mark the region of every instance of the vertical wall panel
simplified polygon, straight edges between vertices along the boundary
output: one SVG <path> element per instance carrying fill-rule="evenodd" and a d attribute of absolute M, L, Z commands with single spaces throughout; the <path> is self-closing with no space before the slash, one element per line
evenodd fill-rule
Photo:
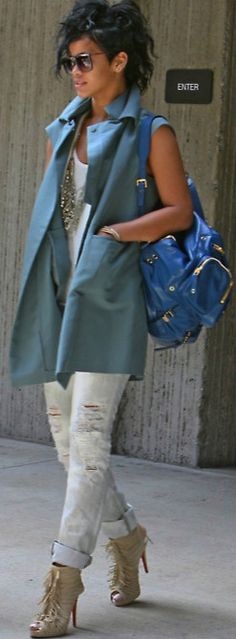
<path fill-rule="evenodd" d="M 236 464 L 236 400 L 235 396 L 236 380 L 236 323 L 235 319 L 236 301 L 234 293 L 234 300 L 230 310 L 214 331 L 209 332 L 205 361 L 203 392 L 201 406 L 201 429 L 199 435 L 199 465 L 212 465 L 212 459 L 216 465 L 228 464 Z M 226 23 L 224 35 L 223 67 L 220 86 L 221 90 L 221 117 L 218 135 L 218 171 L 215 185 L 216 193 L 215 222 L 223 231 L 226 245 L 230 255 L 230 264 L 236 283 L 236 179 L 236 77 L 235 73 L 236 57 L 236 4 L 234 0 L 228 0 L 226 10 Z"/>

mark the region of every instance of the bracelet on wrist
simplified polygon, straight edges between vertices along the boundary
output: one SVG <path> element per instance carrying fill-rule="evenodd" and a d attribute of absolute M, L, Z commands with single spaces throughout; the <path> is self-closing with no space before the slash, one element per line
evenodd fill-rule
<path fill-rule="evenodd" d="M 119 234 L 113 227 L 105 226 L 100 229 L 100 232 L 102 232 L 112 236 L 116 241 L 121 241 L 120 235 Z"/>

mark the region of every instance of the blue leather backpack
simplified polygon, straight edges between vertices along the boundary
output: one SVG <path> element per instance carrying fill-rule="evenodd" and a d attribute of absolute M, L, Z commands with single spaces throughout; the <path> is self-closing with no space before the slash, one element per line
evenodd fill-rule
<path fill-rule="evenodd" d="M 222 236 L 213 227 L 209 227 L 204 217 L 203 210 L 195 184 L 191 178 L 187 177 L 188 184 L 193 203 L 194 219 L 192 227 L 185 231 L 166 236 L 158 241 L 141 244 L 141 251 L 140 264 L 143 277 L 148 326 L 149 332 L 154 339 L 157 349 L 176 347 L 187 342 L 195 342 L 203 326 L 212 327 L 218 320 L 227 307 L 231 297 L 233 285 L 233 280 L 225 253 Z M 156 116 L 149 114 L 141 122 L 139 140 L 139 176 L 137 180 L 137 196 L 140 215 L 144 213 L 145 191 L 147 185 L 146 178 L 146 165 L 150 146 L 152 121 Z"/>

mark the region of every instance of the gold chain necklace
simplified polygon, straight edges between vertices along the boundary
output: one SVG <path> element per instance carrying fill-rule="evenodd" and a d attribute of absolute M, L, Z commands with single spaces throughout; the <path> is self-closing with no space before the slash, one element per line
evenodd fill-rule
<path fill-rule="evenodd" d="M 83 122 L 87 114 L 85 114 L 80 120 L 72 146 L 69 155 L 69 160 L 68 160 L 64 176 L 63 184 L 61 186 L 60 204 L 63 223 L 65 230 L 68 231 L 76 227 L 80 218 L 84 202 L 85 187 L 80 190 L 78 199 L 77 196 L 74 175 L 74 164 L 73 151 L 75 147 L 75 140 L 79 137 Z"/>
<path fill-rule="evenodd" d="M 65 230 L 68 231 L 74 222 L 75 215 L 76 201 L 76 192 L 74 178 L 74 162 L 73 157 L 70 157 L 67 166 L 65 174 L 64 181 L 61 188 L 61 199 L 60 204 L 62 211 L 62 218 Z"/>

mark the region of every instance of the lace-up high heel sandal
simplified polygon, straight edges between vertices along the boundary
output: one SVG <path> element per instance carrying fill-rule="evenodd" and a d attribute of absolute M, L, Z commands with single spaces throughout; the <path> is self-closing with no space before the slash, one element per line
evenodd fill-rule
<path fill-rule="evenodd" d="M 125 536 L 114 539 L 109 539 L 106 548 L 108 555 L 112 560 L 112 565 L 109 571 L 109 584 L 111 592 L 111 601 L 116 606 L 124 606 L 133 602 L 140 594 L 139 576 L 138 572 L 139 564 L 139 560 L 142 559 L 145 572 L 148 572 L 146 557 L 146 546 L 148 539 L 146 531 L 142 526 L 138 525 L 132 532 Z"/>
<path fill-rule="evenodd" d="M 85 590 L 81 578 L 81 572 L 79 569 L 65 566 L 60 566 L 52 565 L 46 578 L 44 583 L 45 589 L 45 593 L 42 599 L 39 603 L 42 604 L 42 609 L 30 626 L 30 631 L 31 637 L 56 637 L 65 635 L 70 619 L 71 613 L 74 627 L 76 627 L 76 614 L 77 598 Z"/>

